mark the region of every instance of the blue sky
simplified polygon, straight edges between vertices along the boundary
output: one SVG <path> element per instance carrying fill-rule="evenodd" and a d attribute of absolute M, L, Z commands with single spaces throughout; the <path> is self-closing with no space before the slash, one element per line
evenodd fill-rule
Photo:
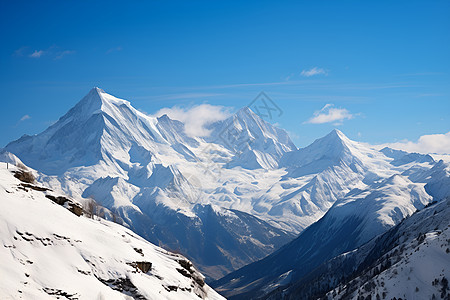
<path fill-rule="evenodd" d="M 450 132 L 450 1 L 179 1 L 137 1 L 126 4 L 106 1 L 0 1 L 0 27 L 2 46 L 0 50 L 1 126 L 0 147 L 22 135 L 40 133 L 80 100 L 92 87 L 97 86 L 118 97 L 130 100 L 135 107 L 152 114 L 164 107 L 177 106 L 186 109 L 206 103 L 237 109 L 249 104 L 262 90 L 279 106 L 283 114 L 270 120 L 290 132 L 297 146 L 305 146 L 337 127 L 352 139 L 374 144 L 416 141 L 422 136 Z"/>

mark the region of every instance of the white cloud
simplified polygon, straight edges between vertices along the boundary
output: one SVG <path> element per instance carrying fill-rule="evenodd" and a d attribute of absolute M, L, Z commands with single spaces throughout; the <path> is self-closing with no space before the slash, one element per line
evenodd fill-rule
<path fill-rule="evenodd" d="M 335 108 L 333 104 L 326 104 L 321 110 L 315 111 L 313 116 L 307 121 L 305 123 L 315 124 L 319 124 L 335 122 L 335 126 L 341 124 L 344 120 L 348 119 L 352 119 L 354 116 L 347 109 L 341 108 Z"/>
<path fill-rule="evenodd" d="M 65 50 L 55 45 L 53 45 L 45 49 L 31 51 L 28 46 L 25 46 L 18 49 L 13 53 L 14 56 L 19 57 L 28 57 L 36 59 L 44 56 L 52 58 L 56 60 L 61 59 L 66 56 L 69 55 L 74 54 L 77 52 L 73 50 Z"/>
<path fill-rule="evenodd" d="M 43 50 L 36 50 L 28 56 L 31 56 L 29 57 L 35 58 L 39 58 L 46 52 Z"/>
<path fill-rule="evenodd" d="M 441 154 L 450 154 L 450 132 L 443 134 L 433 134 L 420 136 L 416 142 L 405 140 L 393 143 L 388 143 L 376 146 L 379 148 L 390 147 L 390 148 L 402 150 L 409 152 L 416 152 L 426 154 L 432 153 Z"/>
<path fill-rule="evenodd" d="M 164 108 L 158 111 L 154 116 L 158 117 L 166 114 L 172 119 L 179 120 L 185 124 L 185 131 L 187 135 L 192 136 L 208 136 L 211 132 L 205 126 L 212 123 L 216 121 L 224 120 L 231 115 L 229 109 L 222 106 L 218 106 L 207 104 L 202 104 L 187 108 L 183 108 L 176 106 L 169 108 Z"/>
<path fill-rule="evenodd" d="M 28 119 L 32 119 L 31 118 L 27 113 L 26 115 L 22 116 L 20 120 L 18 121 L 20 122 L 24 121 Z"/>
<path fill-rule="evenodd" d="M 305 77 L 309 77 L 319 75 L 328 75 L 328 71 L 322 68 L 315 67 L 308 70 L 303 70 L 301 73 L 301 75 Z"/>

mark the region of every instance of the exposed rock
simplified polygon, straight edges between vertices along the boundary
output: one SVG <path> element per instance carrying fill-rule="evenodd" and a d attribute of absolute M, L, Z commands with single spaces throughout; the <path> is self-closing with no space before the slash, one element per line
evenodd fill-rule
<path fill-rule="evenodd" d="M 45 197 L 62 206 L 66 206 L 68 210 L 75 214 L 75 215 L 80 216 L 83 214 L 83 209 L 81 205 L 65 197 L 61 196 L 55 196 L 46 194 Z"/>
<path fill-rule="evenodd" d="M 23 183 L 19 185 L 25 188 L 29 188 L 37 191 L 50 191 L 52 190 L 44 187 L 42 187 L 38 186 L 25 183 Z"/>
<path fill-rule="evenodd" d="M 112 288 L 113 289 L 123 293 L 131 295 L 134 299 L 145 300 L 146 298 L 142 295 L 141 295 L 136 287 L 131 281 L 128 277 L 116 279 L 109 279 L 107 280 L 97 277 L 98 280 L 104 284 Z"/>
<path fill-rule="evenodd" d="M 151 271 L 152 264 L 151 262 L 147 262 L 143 261 L 141 262 L 136 262 L 136 267 L 140 269 L 143 273 L 147 273 L 150 269 Z"/>
<path fill-rule="evenodd" d="M 79 299 L 76 293 L 74 294 L 70 294 L 64 291 L 59 289 L 47 288 L 43 288 L 43 291 L 52 296 L 58 296 L 55 298 L 60 299 L 59 295 L 67 299 L 76 300 L 74 299 Z"/>
<path fill-rule="evenodd" d="M 186 260 L 180 259 L 178 262 L 182 268 L 176 268 L 177 271 L 184 276 L 192 279 L 202 288 L 205 284 L 203 276 L 194 269 L 192 264 L 191 262 Z"/>
<path fill-rule="evenodd" d="M 144 256 L 143 251 L 142 249 L 137 248 L 133 248 L 134 250 L 142 256 Z"/>
<path fill-rule="evenodd" d="M 14 177 L 26 183 L 33 183 L 35 182 L 35 178 L 31 172 L 28 172 L 24 170 L 20 170 L 18 171 L 13 171 L 14 175 Z"/>
<path fill-rule="evenodd" d="M 129 265 L 137 269 L 138 269 L 144 273 L 146 273 L 151 270 L 152 264 L 151 262 L 141 261 L 142 262 L 138 262 L 126 263 Z"/>

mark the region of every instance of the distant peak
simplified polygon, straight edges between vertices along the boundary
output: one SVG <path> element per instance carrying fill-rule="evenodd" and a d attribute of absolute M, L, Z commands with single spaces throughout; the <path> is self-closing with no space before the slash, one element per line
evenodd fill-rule
<path fill-rule="evenodd" d="M 256 120 L 261 118 L 256 114 L 247 106 L 240 108 L 239 110 L 236 114 L 237 117 L 243 119 L 251 119 Z"/>
<path fill-rule="evenodd" d="M 332 135 L 336 135 L 340 137 L 341 138 L 346 138 L 345 134 L 341 131 L 337 129 L 334 129 L 328 134 Z"/>
<path fill-rule="evenodd" d="M 342 132 L 341 131 L 337 129 L 333 129 L 330 133 L 325 136 L 324 139 L 330 139 L 344 141 L 349 141 L 348 137 Z"/>
<path fill-rule="evenodd" d="M 100 97 L 101 95 L 102 94 L 106 92 L 102 89 L 97 87 L 93 87 L 95 88 L 92 88 L 86 96 L 96 96 Z"/>
<path fill-rule="evenodd" d="M 98 87 L 94 87 L 70 110 L 68 116 L 75 117 L 82 120 L 87 119 L 91 116 L 95 114 L 102 113 L 110 113 L 110 115 L 114 115 L 116 113 L 111 113 L 114 109 L 114 107 L 118 107 L 122 105 L 126 105 L 129 107 L 131 107 L 130 103 L 125 100 L 119 99 L 107 93 L 102 89 Z"/>
<path fill-rule="evenodd" d="M 99 93 L 104 93 L 106 92 L 102 89 L 98 87 L 95 87 L 91 90 L 96 92 Z"/>
<path fill-rule="evenodd" d="M 164 114 L 158 117 L 157 118 L 158 121 L 169 121 L 171 120 L 169 116 L 166 114 Z"/>
<path fill-rule="evenodd" d="M 89 93 L 79 102 L 85 105 L 90 104 L 95 104 L 93 103 L 101 104 L 102 100 L 102 98 L 101 94 L 105 92 L 99 88 L 95 87 L 89 91 Z"/>
<path fill-rule="evenodd" d="M 333 151 L 336 153 L 345 149 L 353 148 L 353 141 L 346 137 L 340 130 L 334 129 L 329 133 L 325 136 L 321 138 L 316 140 L 313 144 L 310 145 L 306 148 L 316 149 L 315 152 L 318 149 L 321 149 L 325 151 Z"/>
<path fill-rule="evenodd" d="M 113 103 L 117 105 L 123 105 L 121 104 L 130 105 L 129 101 L 121 99 L 118 98 L 110 94 L 109 94 L 102 89 L 98 87 L 93 87 L 89 92 L 80 102 L 85 104 L 89 103 L 90 104 L 98 104 L 107 103 Z"/>
<path fill-rule="evenodd" d="M 407 184 L 409 180 L 405 177 L 399 174 L 394 174 L 394 175 L 388 178 L 384 181 L 385 184 L 399 186 L 403 186 Z"/>
<path fill-rule="evenodd" d="M 239 112 L 252 113 L 254 112 L 247 106 L 242 107 L 239 111 Z"/>

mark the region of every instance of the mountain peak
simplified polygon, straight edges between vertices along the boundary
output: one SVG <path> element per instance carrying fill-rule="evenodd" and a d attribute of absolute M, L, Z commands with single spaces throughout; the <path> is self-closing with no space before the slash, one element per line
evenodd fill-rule
<path fill-rule="evenodd" d="M 247 106 L 245 106 L 238 110 L 238 112 L 236 112 L 235 117 L 242 120 L 251 120 L 256 121 L 261 120 L 260 116 L 256 114 Z"/>
<path fill-rule="evenodd" d="M 337 129 L 333 129 L 330 133 L 326 135 L 323 139 L 336 139 L 345 142 L 350 140 L 343 132 Z"/>
<path fill-rule="evenodd" d="M 98 87 L 93 87 L 91 91 L 96 91 L 98 93 L 105 93 L 104 90 Z"/>
<path fill-rule="evenodd" d="M 158 121 L 164 121 L 166 122 L 171 120 L 169 116 L 166 114 L 164 114 L 158 117 L 157 118 Z"/>
<path fill-rule="evenodd" d="M 97 87 L 93 87 L 85 97 L 75 105 L 72 112 L 79 116 L 83 117 L 88 117 L 94 114 L 103 112 L 107 112 L 111 110 L 112 106 L 117 106 L 125 105 L 131 108 L 131 104 L 127 101 L 116 97 L 107 93 L 102 89 Z"/>
<path fill-rule="evenodd" d="M 95 87 L 90 90 L 88 94 L 81 99 L 68 113 L 65 117 L 74 117 L 78 118 L 82 117 L 83 118 L 88 117 L 100 111 L 102 107 L 103 103 L 103 99 L 102 95 L 104 92 L 100 89 Z"/>
<path fill-rule="evenodd" d="M 239 108 L 238 115 L 239 113 L 243 113 L 254 114 L 254 112 L 247 106 L 242 107 L 240 110 Z"/>
<path fill-rule="evenodd" d="M 335 151 L 351 151 L 356 149 L 354 148 L 359 148 L 357 142 L 353 141 L 346 136 L 343 132 L 337 129 L 333 129 L 332 131 L 325 136 L 317 140 L 309 146 L 316 145 L 316 146 L 320 145 L 320 148 L 325 147 L 329 148 L 329 150 L 333 150 L 333 152 L 338 153 Z"/>
<path fill-rule="evenodd" d="M 96 96 L 100 97 L 101 95 L 101 93 L 106 93 L 102 89 L 97 87 L 93 87 L 86 95 L 84 98 L 88 96 Z"/>
<path fill-rule="evenodd" d="M 98 87 L 93 87 L 89 92 L 80 102 L 82 102 L 85 98 L 92 99 L 99 99 L 103 102 L 112 102 L 116 104 L 130 104 L 128 100 L 120 99 L 110 94 L 109 94 L 102 89 Z"/>
<path fill-rule="evenodd" d="M 306 171 L 302 168 L 311 164 L 315 164 L 314 170 L 321 169 L 325 169 L 332 165 L 338 164 L 342 161 L 344 161 L 348 164 L 354 163 L 356 157 L 359 157 L 358 143 L 352 141 L 348 138 L 339 129 L 334 129 L 325 136 L 316 140 L 311 144 L 305 148 L 301 148 L 296 151 L 286 154 L 282 160 L 281 165 L 287 166 L 296 170 L 293 174 L 297 176 L 306 174 L 310 171 Z"/>
<path fill-rule="evenodd" d="M 102 100 L 104 94 L 110 96 L 112 95 L 107 94 L 104 90 L 98 87 L 93 87 L 80 102 L 81 102 L 86 99 L 87 100 L 98 100 L 98 99 Z"/>

